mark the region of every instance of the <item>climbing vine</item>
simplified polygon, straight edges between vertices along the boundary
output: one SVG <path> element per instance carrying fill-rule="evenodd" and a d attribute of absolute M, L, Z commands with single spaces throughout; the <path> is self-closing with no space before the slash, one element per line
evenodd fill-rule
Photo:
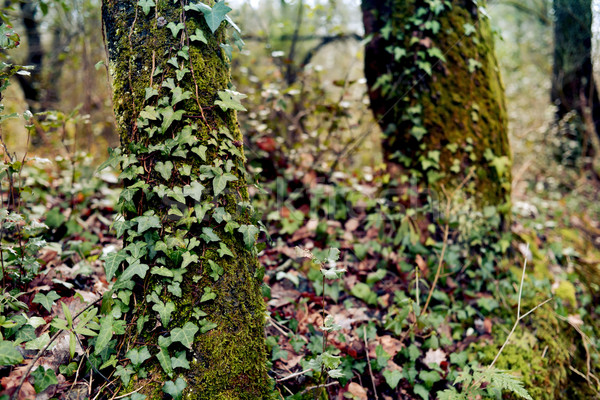
<path fill-rule="evenodd" d="M 471 166 L 484 165 L 476 171 L 475 178 L 465 188 L 481 206 L 500 206 L 499 213 L 506 215 L 510 188 L 510 158 L 506 133 L 506 118 L 501 83 L 493 53 L 493 39 L 485 11 L 478 3 L 471 0 L 456 2 L 440 0 L 420 0 L 411 2 L 393 1 L 384 2 L 385 6 L 364 10 L 376 22 L 366 22 L 366 26 L 371 28 L 371 41 L 367 46 L 366 72 L 370 87 L 371 104 L 384 133 L 384 148 L 388 161 L 400 165 L 407 174 L 403 179 L 422 182 L 439 192 L 442 184 L 447 188 L 456 187 L 467 175 Z"/>
<path fill-rule="evenodd" d="M 181 2 L 179 8 L 159 1 L 141 0 L 128 16 L 133 18 L 127 35 L 117 31 L 119 27 L 107 25 L 110 69 L 115 81 L 115 110 L 121 124 L 122 147 L 110 151 L 110 157 L 100 168 L 113 167 L 122 171 L 119 177 L 125 184 L 117 205 L 122 215 L 113 225 L 117 235 L 124 238 L 124 248 L 105 256 L 106 279 L 115 281 L 103 300 L 103 315 L 94 345 L 92 361 L 101 369 L 111 365 L 125 388 L 132 389 L 156 380 L 153 369 L 160 368 L 165 379 L 161 390 L 178 400 L 190 383 L 182 371 L 205 367 L 205 377 L 195 378 L 194 387 L 205 398 L 211 398 L 210 386 L 219 387 L 219 365 L 202 365 L 212 356 L 202 351 L 217 353 L 223 346 L 231 359 L 219 362 L 258 363 L 255 395 L 266 388 L 266 365 L 262 365 L 264 354 L 263 318 L 264 306 L 258 290 L 263 273 L 256 260 L 256 238 L 259 231 L 245 186 L 244 157 L 234 111 L 245 111 L 240 101 L 244 96 L 227 84 L 228 77 L 210 83 L 218 90 L 211 90 L 201 85 L 204 71 L 201 57 L 209 53 L 216 55 L 219 69 L 228 68 L 234 46 L 241 49 L 243 45 L 239 29 L 227 14 L 232 10 L 222 1 L 212 5 Z M 150 29 L 150 34 L 166 36 L 150 45 L 151 67 L 139 69 L 139 50 L 133 46 L 137 30 Z M 205 335 L 214 330 L 226 336 L 207 338 L 204 345 L 196 346 L 198 335 Z M 247 372 L 249 365 L 240 365 L 230 370 L 231 380 L 237 374 Z M 230 354 L 235 346 L 247 347 L 247 354 Z M 131 393 L 132 400 L 145 399 L 147 394 Z M 126 62 L 120 61 L 120 53 L 127 53 Z M 231 40 L 224 32 L 228 26 L 231 32 Z M 229 344 L 235 337 L 243 342 Z M 215 353 L 217 359 L 226 357 Z"/>

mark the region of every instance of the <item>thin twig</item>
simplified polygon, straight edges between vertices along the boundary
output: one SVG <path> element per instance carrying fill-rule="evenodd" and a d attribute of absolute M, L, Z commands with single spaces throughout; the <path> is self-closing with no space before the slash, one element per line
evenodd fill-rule
<path fill-rule="evenodd" d="M 505 341 L 497 353 L 491 364 L 487 367 L 487 371 L 491 370 L 495 364 L 514 333 L 521 320 L 543 305 L 549 302 L 553 298 L 550 298 L 539 304 L 533 308 L 523 315 L 521 315 L 521 305 L 522 293 L 526 271 L 527 263 L 527 258 L 525 258 L 522 274 L 521 280 L 518 293 L 518 301 L 517 318 L 514 324 Z M 483 373 L 477 380 L 473 382 L 471 386 L 476 387 L 480 384 L 484 377 Z"/>
<path fill-rule="evenodd" d="M 372 387 L 375 397 L 376 400 L 378 400 L 378 397 L 373 373 L 370 361 L 368 346 L 367 337 L 366 325 L 363 325 L 363 339 L 364 339 L 366 355 L 367 359 L 367 363 L 372 383 Z"/>
<path fill-rule="evenodd" d="M 312 371 L 314 369 L 308 369 L 298 372 L 292 374 L 280 379 L 277 379 L 277 382 L 280 382 L 285 381 Z"/>
<path fill-rule="evenodd" d="M 116 399 L 120 399 L 131 395 L 140 391 L 141 390 L 150 383 L 154 381 L 150 381 L 139 388 L 131 392 L 115 397 L 113 398 L 116 400 Z"/>
<path fill-rule="evenodd" d="M 312 390 L 314 390 L 320 388 L 324 388 L 332 386 L 339 384 L 339 382 L 337 381 L 333 381 L 325 385 L 321 385 L 311 386 L 307 388 L 298 394 L 300 395 L 304 394 Z"/>
<path fill-rule="evenodd" d="M 446 196 L 446 202 L 445 213 L 446 221 L 444 227 L 444 233 L 442 249 L 439 259 L 437 268 L 434 280 L 429 291 L 427 299 L 422 311 L 420 315 L 424 315 L 427 309 L 440 276 L 443 264 L 444 258 L 448 245 L 450 222 L 450 213 L 453 199 L 457 192 L 459 192 L 470 179 L 476 169 L 473 167 L 459 185 L 448 195 L 445 191 L 443 186 L 440 187 Z"/>

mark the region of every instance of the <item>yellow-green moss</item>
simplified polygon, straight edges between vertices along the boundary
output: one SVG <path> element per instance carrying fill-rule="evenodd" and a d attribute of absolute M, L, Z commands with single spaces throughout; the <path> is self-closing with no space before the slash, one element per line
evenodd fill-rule
<path fill-rule="evenodd" d="M 535 313 L 525 319 L 515 331 L 509 342 L 496 362 L 495 367 L 502 370 L 508 370 L 522 381 L 534 400 L 575 399 L 593 398 L 593 389 L 577 375 L 572 372 L 571 367 L 585 371 L 585 358 L 581 344 L 581 338 L 573 328 L 556 316 L 551 306 L 547 304 L 537 309 Z M 491 342 L 474 344 L 472 350 L 478 353 L 478 361 L 483 365 L 488 365 L 493 360 L 506 338 L 507 332 L 497 323 L 493 330 Z M 535 301 L 526 301 L 522 304 L 523 310 L 527 311 L 543 300 L 540 295 Z"/>
<path fill-rule="evenodd" d="M 576 294 L 574 285 L 568 281 L 561 281 L 555 291 L 556 296 L 561 299 L 567 304 L 573 307 L 577 306 Z"/>

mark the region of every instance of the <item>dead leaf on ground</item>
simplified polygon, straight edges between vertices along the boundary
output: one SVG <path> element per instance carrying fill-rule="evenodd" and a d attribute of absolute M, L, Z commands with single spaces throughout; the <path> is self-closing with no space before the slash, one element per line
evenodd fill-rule
<path fill-rule="evenodd" d="M 369 400 L 368 397 L 367 392 L 362 386 L 355 382 L 351 382 L 348 386 L 346 390 L 346 391 L 352 395 L 354 400 Z"/>
<path fill-rule="evenodd" d="M 443 350 L 439 349 L 434 350 L 430 348 L 427 352 L 423 361 L 429 368 L 432 368 L 434 364 L 435 365 L 439 366 L 441 363 L 447 359 L 446 354 Z"/>

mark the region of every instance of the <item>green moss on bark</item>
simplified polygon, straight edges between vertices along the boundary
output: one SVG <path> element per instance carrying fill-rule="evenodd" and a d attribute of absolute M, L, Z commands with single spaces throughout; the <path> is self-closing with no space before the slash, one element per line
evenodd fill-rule
<path fill-rule="evenodd" d="M 403 175 L 412 175 L 443 200 L 442 186 L 448 194 L 461 183 L 473 168 L 473 176 L 463 189 L 464 195 L 474 200 L 477 207 L 494 206 L 507 220 L 510 209 L 511 160 L 507 132 L 507 121 L 503 89 L 493 48 L 493 36 L 486 16 L 482 14 L 477 3 L 471 0 L 451 1 L 451 7 L 440 12 L 436 11 L 420 0 L 365 0 L 362 5 L 366 33 L 374 35 L 365 52 L 365 68 L 372 108 L 384 133 L 384 152 L 392 171 L 396 171 L 396 180 L 400 181 Z"/>
<path fill-rule="evenodd" d="M 200 242 L 199 261 L 188 265 L 181 284 L 182 296 L 178 297 L 167 291 L 167 281 L 160 276 L 152 275 L 137 283 L 133 291 L 134 308 L 127 317 L 131 327 L 124 341 L 127 347 L 143 343 L 156 354 L 159 335 L 168 336 L 169 331 L 190 322 L 200 325 L 193 315 L 195 307 L 201 309 L 216 327 L 205 333 L 197 333 L 189 356 L 190 370 L 177 369 L 173 377 L 167 377 L 154 357 L 146 366 L 151 379 L 133 379 L 127 390 L 139 390 L 150 399 L 163 398 L 162 386 L 165 381 L 182 377 L 188 383 L 184 393 L 185 399 L 272 399 L 271 381 L 267 374 L 264 336 L 265 306 L 259 290 L 263 279 L 255 252 L 246 248 L 239 233 L 225 231 L 223 223 L 219 223 L 211 216 L 215 207 L 223 207 L 238 224 L 250 224 L 250 210 L 240 208 L 239 204 L 248 202 L 243 153 L 222 155 L 223 144 L 242 140 L 235 111 L 223 111 L 214 105 L 218 91 L 228 89 L 231 80 L 228 61 L 220 45 L 226 40 L 223 26 L 213 34 L 208 28 L 201 14 L 193 11 L 184 12 L 180 4 L 166 0 L 158 1 L 147 16 L 136 2 L 105 0 L 103 4 L 103 18 L 108 48 L 113 88 L 114 110 L 124 152 L 135 156 L 143 170 L 139 178 L 149 185 L 149 190 L 134 197 L 135 211 L 127 211 L 125 220 L 130 220 L 152 209 L 164 225 L 153 238 L 146 239 L 150 246 L 168 235 L 176 236 L 179 229 L 182 238 L 188 240 L 195 238 Z M 202 220 L 194 220 L 189 227 L 175 225 L 169 217 L 170 204 L 152 192 L 152 188 L 162 184 L 169 188 L 180 188 L 194 181 L 203 166 L 212 166 L 226 159 L 233 162 L 231 172 L 238 179 L 226 185 L 228 190 L 216 199 L 212 196 L 212 184 L 204 182 L 205 190 L 201 204 L 214 204 Z M 150 103 L 145 98 L 146 88 L 152 87 L 160 92 L 156 98 L 169 94 L 161 85 L 172 77 L 182 89 L 192 92 L 192 98 L 175 104 L 175 110 L 184 110 L 183 120 L 174 122 L 164 135 L 155 134 L 151 137 L 146 129 L 139 127 L 139 113 Z M 207 148 L 205 160 L 190 151 L 184 159 L 148 149 L 175 137 L 188 125 L 193 126 L 194 146 L 202 145 Z M 147 326 L 156 325 L 157 317 L 146 297 L 154 289 L 160 294 L 161 301 L 171 301 L 176 305 L 167 329 L 159 325 L 153 329 L 145 329 L 138 335 L 135 331 L 135 321 L 143 315 L 151 316 Z M 175 69 L 167 61 L 187 45 L 190 71 L 182 81 L 176 80 Z M 203 31 L 208 43 L 182 41 L 180 33 L 175 39 L 167 24 L 183 22 L 188 32 Z M 219 243 L 207 243 L 201 238 L 203 227 L 212 229 L 234 255 L 221 257 L 218 253 Z M 157 162 L 173 161 L 172 175 L 167 179 L 154 169 Z M 181 264 L 181 257 L 160 254 L 167 268 L 178 269 Z M 208 259 L 216 262 L 224 271 L 216 281 L 209 276 Z M 200 302 L 204 290 L 208 286 L 217 295 L 214 300 Z M 185 348 L 177 343 L 168 347 L 171 355 Z M 143 262 L 156 267 L 157 257 L 146 256 Z M 181 172 L 185 166 L 191 167 L 191 177 Z M 231 133 L 233 140 L 218 131 L 223 129 Z M 188 201 L 183 206 L 190 210 L 193 205 Z"/>

